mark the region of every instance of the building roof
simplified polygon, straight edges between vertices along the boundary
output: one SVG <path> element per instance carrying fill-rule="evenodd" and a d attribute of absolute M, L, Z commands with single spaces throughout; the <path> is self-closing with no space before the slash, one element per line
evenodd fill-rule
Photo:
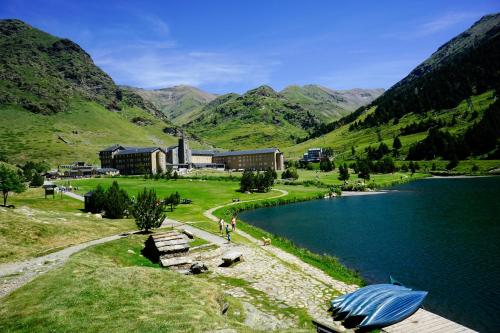
<path fill-rule="evenodd" d="M 215 153 L 214 156 L 229 156 L 248 155 L 259 154 L 272 153 L 279 152 L 279 149 L 275 148 L 265 148 L 265 149 L 245 150 L 238 151 L 220 152 Z"/>
<path fill-rule="evenodd" d="M 215 153 L 215 151 L 211 150 L 191 150 L 191 155 L 206 156 L 213 156 Z"/>
<path fill-rule="evenodd" d="M 120 151 L 115 154 L 117 155 L 134 154 L 145 153 L 152 153 L 155 151 L 161 149 L 158 147 L 148 147 L 144 148 L 138 147 L 125 147 L 125 149 L 121 150 Z"/>
<path fill-rule="evenodd" d="M 123 146 L 116 144 L 114 145 L 113 145 L 109 147 L 102 150 L 100 151 L 103 152 L 110 152 L 115 151 L 115 150 L 120 148 L 124 148 Z"/>

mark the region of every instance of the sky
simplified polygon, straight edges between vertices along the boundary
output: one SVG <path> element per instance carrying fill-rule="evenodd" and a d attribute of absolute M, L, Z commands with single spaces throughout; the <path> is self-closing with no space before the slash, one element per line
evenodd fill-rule
<path fill-rule="evenodd" d="M 397 82 L 428 57 L 440 46 L 469 27 L 484 15 L 500 12 L 500 1 L 429 0 L 425 1 L 364 1 L 226 0 L 208 1 L 180 0 L 147 1 L 107 0 L 94 1 L 44 0 L 1 0 L 0 5 L 0 18 L 16 18 L 56 36 L 70 39 L 82 46 L 92 57 L 95 63 L 111 76 L 116 83 L 149 89 L 163 88 L 181 84 L 194 86 L 212 93 L 243 92 L 266 83 L 278 91 L 289 85 L 317 84 L 334 89 L 369 88 L 388 88 Z"/>

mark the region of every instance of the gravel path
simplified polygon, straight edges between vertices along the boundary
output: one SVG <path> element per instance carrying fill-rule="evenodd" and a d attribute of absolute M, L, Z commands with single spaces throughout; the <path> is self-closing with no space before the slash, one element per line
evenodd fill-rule
<path fill-rule="evenodd" d="M 63 194 L 73 198 L 75 199 L 83 202 L 84 201 L 84 197 L 73 192 L 63 192 Z"/>

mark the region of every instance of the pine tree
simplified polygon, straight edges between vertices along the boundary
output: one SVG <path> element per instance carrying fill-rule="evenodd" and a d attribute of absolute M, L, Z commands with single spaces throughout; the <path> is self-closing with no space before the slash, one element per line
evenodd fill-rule
<path fill-rule="evenodd" d="M 397 151 L 398 150 L 402 148 L 402 145 L 398 135 L 394 139 L 392 147 L 393 147 L 393 149 Z"/>
<path fill-rule="evenodd" d="M 132 208 L 132 212 L 136 222 L 138 228 L 147 232 L 151 229 L 160 227 L 165 218 L 164 209 L 164 204 L 158 200 L 155 190 L 153 189 L 148 190 L 144 187 L 143 191 L 138 194 L 137 201 Z"/>
<path fill-rule="evenodd" d="M 240 183 L 240 191 L 243 192 L 251 191 L 254 189 L 255 185 L 255 177 L 254 173 L 250 170 L 245 170 L 243 173 Z"/>
<path fill-rule="evenodd" d="M 106 216 L 110 218 L 123 218 L 124 214 L 128 207 L 130 202 L 128 194 L 122 189 L 120 189 L 118 184 L 115 180 L 112 185 L 106 192 L 106 197 L 105 208 Z"/>

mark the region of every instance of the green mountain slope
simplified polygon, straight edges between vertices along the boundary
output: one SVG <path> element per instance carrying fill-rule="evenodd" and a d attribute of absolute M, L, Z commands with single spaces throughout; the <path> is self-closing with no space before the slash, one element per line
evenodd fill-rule
<path fill-rule="evenodd" d="M 116 86 L 112 79 L 94 64 L 90 56 L 76 44 L 69 40 L 55 37 L 32 27 L 19 20 L 0 20 L 0 151 L 6 154 L 10 161 L 17 163 L 29 159 L 47 160 L 53 164 L 59 164 L 79 160 L 96 161 L 98 151 L 105 146 L 118 142 L 133 145 L 168 145 L 176 140 L 163 132 L 164 128 L 173 126 L 164 120 L 164 116 L 150 103 L 131 91 L 125 91 Z"/>
<path fill-rule="evenodd" d="M 299 104 L 305 109 L 313 113 L 324 122 L 330 122 L 338 119 L 351 113 L 360 107 L 368 104 L 381 95 L 385 91 L 382 89 L 361 89 L 339 90 L 334 90 L 317 85 L 307 85 L 303 86 L 289 86 L 279 93 L 290 101 Z"/>
<path fill-rule="evenodd" d="M 218 96 L 203 91 L 194 87 L 183 85 L 153 90 L 147 90 L 138 88 L 126 87 L 121 87 L 125 90 L 131 90 L 153 104 L 175 124 L 183 124 L 193 119 L 198 111 L 204 106 L 216 98 Z"/>
<path fill-rule="evenodd" d="M 299 158 L 305 149 L 316 146 L 331 146 L 344 158 L 354 158 L 351 153 L 351 147 L 355 148 L 357 157 L 364 156 L 364 149 L 371 145 L 374 149 L 382 141 L 390 147 L 395 136 L 399 136 L 403 146 L 400 151 L 399 158 L 404 158 L 411 150 L 410 157 L 416 159 L 443 158 L 447 159 L 480 158 L 498 159 L 500 135 L 499 87 L 500 79 L 500 14 L 485 16 L 470 28 L 438 49 L 432 56 L 417 67 L 405 78 L 399 82 L 370 104 L 339 120 L 321 128 L 313 134 L 313 138 L 299 145 L 285 149 L 289 157 Z"/>
<path fill-rule="evenodd" d="M 190 133 L 215 146 L 228 149 L 268 147 L 276 146 L 280 147 L 293 145 L 296 138 L 302 137 L 319 125 L 320 121 L 314 114 L 304 109 L 298 104 L 291 102 L 268 86 L 261 86 L 242 95 L 232 94 L 223 95 L 206 105 L 200 112 L 198 118 L 190 122 L 186 126 Z"/>
<path fill-rule="evenodd" d="M 443 45 L 430 57 L 417 67 L 406 77 L 392 87 L 379 98 L 373 102 L 371 106 L 377 106 L 376 111 L 363 122 L 362 126 L 368 127 L 383 123 L 395 118 L 399 118 L 408 113 L 419 113 L 436 110 L 451 108 L 470 96 L 480 94 L 492 89 L 498 89 L 500 85 L 500 14 L 484 16 L 470 28 Z"/>

